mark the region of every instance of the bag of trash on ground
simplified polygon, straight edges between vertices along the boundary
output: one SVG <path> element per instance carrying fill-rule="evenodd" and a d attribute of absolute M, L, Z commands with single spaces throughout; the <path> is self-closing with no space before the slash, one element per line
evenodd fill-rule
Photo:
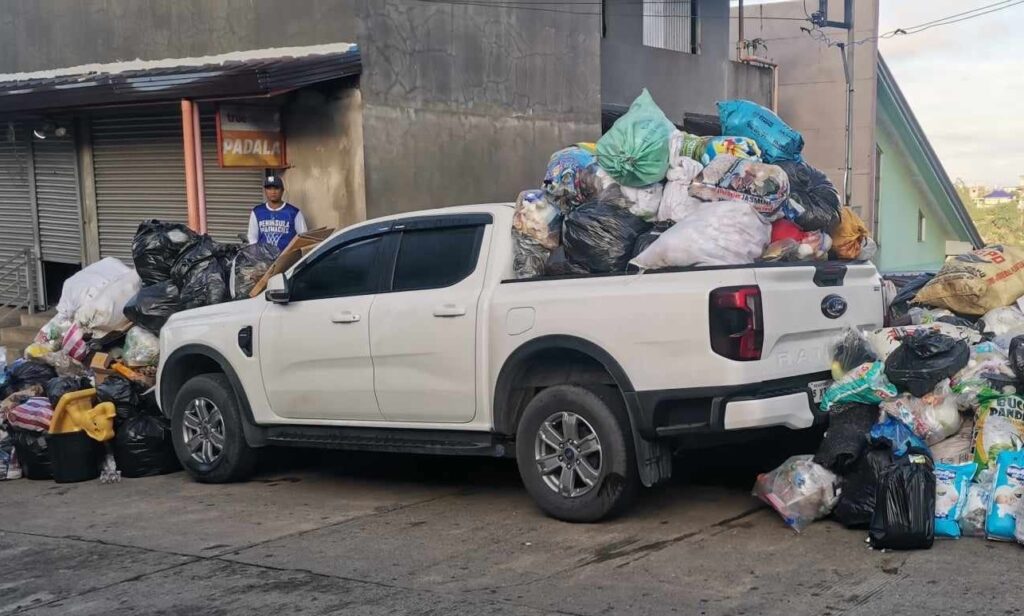
<path fill-rule="evenodd" d="M 986 537 L 993 540 L 1015 541 L 1016 516 L 1024 496 L 1024 451 L 1004 451 L 998 454 L 994 481 L 986 521 Z"/>
<path fill-rule="evenodd" d="M 831 373 L 834 380 L 838 380 L 852 370 L 866 363 L 872 363 L 879 360 L 865 334 L 858 329 L 851 327 L 847 327 L 840 338 L 833 344 L 831 350 L 832 356 Z"/>
<path fill-rule="evenodd" d="M 866 260 L 871 258 L 877 250 L 877 246 L 871 238 L 868 229 L 860 217 L 851 208 L 843 207 L 840 212 L 840 219 L 838 224 L 834 226 L 830 233 L 832 240 L 832 251 L 838 259 L 851 260 Z"/>
<path fill-rule="evenodd" d="M 949 465 L 962 465 L 973 461 L 974 457 L 973 447 L 974 443 L 974 420 L 971 416 L 962 420 L 960 429 L 952 436 L 930 446 L 933 459 L 936 463 L 941 463 Z"/>
<path fill-rule="evenodd" d="M 11 392 L 17 392 L 34 385 L 44 387 L 47 382 L 58 375 L 52 366 L 38 361 L 21 359 L 12 363 L 8 370 L 8 384 Z"/>
<path fill-rule="evenodd" d="M 1014 535 L 1017 542 L 1024 545 L 1024 499 L 1018 500 L 1018 505 L 1015 517 L 1015 528 Z"/>
<path fill-rule="evenodd" d="M 883 400 L 894 397 L 898 394 L 896 387 L 887 380 L 881 360 L 860 365 L 847 373 L 827 389 L 820 404 L 820 410 L 828 412 L 834 404 L 855 402 L 872 405 L 877 405 Z"/>
<path fill-rule="evenodd" d="M 620 272 L 625 270 L 631 256 L 637 238 L 651 228 L 650 224 L 622 209 L 597 200 L 580 206 L 565 216 L 563 228 L 563 246 L 568 260 L 592 273 L 613 272 Z"/>
<path fill-rule="evenodd" d="M 146 414 L 138 413 L 123 421 L 117 426 L 112 445 L 113 453 L 117 468 L 124 477 L 131 478 L 154 476 L 174 471 L 179 467 L 174 453 L 169 423 L 164 418 Z"/>
<path fill-rule="evenodd" d="M 62 288 L 61 295 L 56 308 L 58 314 L 65 320 L 72 320 L 80 307 L 87 302 L 95 297 L 112 282 L 131 270 L 116 258 L 107 257 L 80 270 L 65 281 Z"/>
<path fill-rule="evenodd" d="M 977 409 L 983 399 L 1018 393 L 1020 382 L 1011 367 L 1008 357 L 1002 348 L 992 342 L 986 341 L 971 347 L 970 358 L 966 366 L 952 378 L 952 389 L 957 395 L 958 408 L 962 411 Z"/>
<path fill-rule="evenodd" d="M 915 295 L 914 303 L 929 306 L 946 308 L 958 314 L 980 316 L 993 309 L 1011 304 L 1024 294 L 1024 249 L 1002 245 L 991 245 L 981 249 L 947 258 L 940 271 Z"/>
<path fill-rule="evenodd" d="M 50 426 L 53 415 L 53 407 L 45 396 L 31 397 L 7 411 L 6 416 L 7 423 L 13 428 L 26 431 L 45 432 L 49 431 Z"/>
<path fill-rule="evenodd" d="M 60 350 L 74 360 L 78 362 L 84 362 L 90 352 L 86 340 L 86 332 L 76 322 L 66 331 L 62 341 Z"/>
<path fill-rule="evenodd" d="M 700 265 L 736 265 L 753 263 L 762 252 L 770 237 L 770 226 L 744 201 L 724 201 L 715 203 L 708 203 L 671 227 L 656 242 L 630 262 L 641 270 Z"/>
<path fill-rule="evenodd" d="M 109 377 L 102 383 L 96 387 L 96 397 L 99 403 L 109 402 L 115 405 L 116 418 L 119 422 L 139 413 L 140 409 L 140 399 L 135 385 L 125 377 L 118 375 L 114 375 Z"/>
<path fill-rule="evenodd" d="M 265 243 L 257 243 L 242 247 L 231 261 L 229 285 L 232 299 L 248 298 L 252 290 L 268 271 L 280 254 L 279 250 L 276 245 Z"/>
<path fill-rule="evenodd" d="M 11 437 L 14 443 L 16 457 L 25 478 L 36 480 L 45 480 L 52 479 L 52 461 L 45 433 L 34 431 L 12 430 Z"/>
<path fill-rule="evenodd" d="M 868 434 L 868 442 L 873 445 L 884 445 L 891 449 L 895 457 L 903 457 L 911 450 L 930 452 L 927 444 L 919 437 L 913 431 L 910 427 L 886 413 L 883 420 L 872 426 Z"/>
<path fill-rule="evenodd" d="M 966 505 L 970 482 L 977 470 L 977 464 L 969 463 L 961 465 L 949 465 L 936 462 L 934 471 L 936 484 L 935 511 L 935 536 L 940 537 L 960 538 L 961 530 L 957 521 Z"/>
<path fill-rule="evenodd" d="M 571 146 L 557 151 L 552 154 L 547 165 L 543 182 L 544 191 L 549 201 L 565 213 L 580 205 L 595 199 L 599 191 L 599 182 L 597 176 L 599 169 L 596 157 L 590 152 L 577 146 Z"/>
<path fill-rule="evenodd" d="M 199 236 L 185 225 L 177 223 L 167 223 L 156 220 L 148 220 L 140 223 L 132 243 L 132 254 L 135 267 L 144 287 L 169 280 L 171 276 L 171 269 L 181 253 L 199 240 Z"/>
<path fill-rule="evenodd" d="M 83 302 L 75 314 L 75 322 L 87 331 L 102 335 L 125 326 L 128 322 L 123 313 L 125 304 L 141 289 L 141 280 L 135 270 L 126 271 L 108 284 L 93 297 Z"/>
<path fill-rule="evenodd" d="M 717 103 L 722 133 L 728 135 L 734 135 L 751 138 L 760 146 L 763 160 L 770 163 L 787 160 L 798 161 L 802 160 L 801 152 L 804 145 L 803 135 L 790 127 L 773 112 L 753 102 L 744 100 L 730 100 Z"/>
<path fill-rule="evenodd" d="M 977 537 L 984 537 L 991 491 L 995 473 L 993 468 L 989 470 L 977 473 L 975 482 L 969 484 L 966 501 L 958 519 L 958 523 L 962 536 Z"/>
<path fill-rule="evenodd" d="M 833 517 L 848 528 L 868 528 L 875 508 L 877 487 L 882 471 L 893 463 L 894 459 L 891 450 L 886 445 L 875 446 L 866 449 L 853 468 L 845 477 L 837 504 L 833 512 Z"/>
<path fill-rule="evenodd" d="M 924 325 L 911 325 L 895 327 L 885 327 L 874 330 L 866 334 L 875 352 L 881 360 L 885 361 L 893 351 L 900 347 L 904 339 L 921 332 L 929 332 L 938 333 L 959 340 L 964 340 L 969 346 L 981 342 L 981 334 L 976 330 L 940 322 Z"/>
<path fill-rule="evenodd" d="M 665 177 L 669 164 L 669 139 L 676 130 L 645 88 L 628 109 L 597 142 L 597 163 L 617 181 L 624 186 L 640 187 L 662 181 Z"/>
<path fill-rule="evenodd" d="M 81 376 L 61 376 L 48 380 L 44 388 L 44 393 L 54 409 L 62 397 L 66 394 L 92 388 L 92 383 L 87 377 Z"/>
<path fill-rule="evenodd" d="M 691 196 L 707 201 L 747 201 L 768 223 L 783 217 L 780 208 L 789 194 L 789 184 L 785 172 L 773 165 L 727 155 L 722 155 L 717 157 L 695 178 L 690 187 Z"/>
<path fill-rule="evenodd" d="M 982 332 L 989 333 L 995 337 L 1011 334 L 1016 335 L 1024 333 L 1024 314 L 1015 306 L 1003 306 L 992 309 L 985 314 L 981 320 L 983 327 Z"/>
<path fill-rule="evenodd" d="M 981 470 L 993 465 L 1000 451 L 1015 451 L 1024 449 L 1024 397 L 1014 395 L 983 399 L 976 414 L 975 427 L 974 458 Z"/>
<path fill-rule="evenodd" d="M 785 523 L 797 532 L 801 532 L 814 521 L 828 515 L 836 505 L 839 489 L 839 479 L 831 472 L 813 461 L 811 455 L 797 455 L 789 458 L 780 466 L 771 472 L 760 474 L 755 483 L 752 494 L 760 499 L 777 511 Z"/>
<path fill-rule="evenodd" d="M 156 366 L 159 360 L 159 338 L 142 327 L 135 326 L 126 333 L 122 358 L 125 364 L 130 367 Z"/>
<path fill-rule="evenodd" d="M 877 406 L 857 403 L 834 404 L 830 412 L 828 429 L 813 459 L 814 462 L 837 474 L 842 475 L 849 471 L 857 462 L 867 447 L 867 435 L 873 425 L 878 422 L 879 412 Z"/>
<path fill-rule="evenodd" d="M 902 343 L 885 359 L 885 373 L 891 383 L 917 397 L 921 397 L 933 391 L 938 383 L 953 376 L 967 365 L 970 355 L 970 349 L 967 343 L 939 333 L 924 331 L 913 334 L 903 339 Z"/>
<path fill-rule="evenodd" d="M 899 459 L 882 471 L 879 481 L 874 512 L 869 529 L 870 546 L 876 549 L 928 549 L 934 543 L 936 507 L 936 480 L 931 460 L 925 451 L 911 450 L 907 456 Z"/>
<path fill-rule="evenodd" d="M 22 471 L 15 452 L 14 440 L 12 434 L 4 429 L 0 428 L 0 481 L 19 479 L 22 477 Z"/>
<path fill-rule="evenodd" d="M 883 412 L 899 420 L 910 428 L 929 445 L 938 443 L 957 433 L 961 425 L 961 420 L 955 396 L 949 386 L 949 380 L 943 380 L 932 392 L 918 398 L 907 393 L 884 401 L 880 405 Z"/>
<path fill-rule="evenodd" d="M 841 198 L 837 189 L 824 173 L 804 162 L 788 161 L 780 161 L 776 163 L 785 172 L 789 180 L 790 190 L 789 198 L 783 205 L 783 212 L 788 219 L 792 220 L 804 230 L 830 232 L 840 222 Z"/>
<path fill-rule="evenodd" d="M 144 287 L 127 303 L 124 309 L 124 314 L 132 323 L 144 327 L 154 333 L 158 333 L 171 315 L 184 309 L 181 300 L 179 288 L 172 282 L 169 280 Z"/>

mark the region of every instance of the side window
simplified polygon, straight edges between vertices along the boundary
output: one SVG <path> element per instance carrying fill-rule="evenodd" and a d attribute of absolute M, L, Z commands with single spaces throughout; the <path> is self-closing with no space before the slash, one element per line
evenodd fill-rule
<path fill-rule="evenodd" d="M 476 267 L 484 226 L 470 226 L 406 231 L 402 233 L 393 280 L 392 291 L 400 291 L 448 287 L 455 284 L 470 275 Z"/>
<path fill-rule="evenodd" d="M 338 297 L 370 294 L 378 291 L 378 254 L 381 241 L 381 237 L 374 237 L 343 246 L 318 259 L 295 274 L 289 284 L 290 301 L 302 301 Z"/>

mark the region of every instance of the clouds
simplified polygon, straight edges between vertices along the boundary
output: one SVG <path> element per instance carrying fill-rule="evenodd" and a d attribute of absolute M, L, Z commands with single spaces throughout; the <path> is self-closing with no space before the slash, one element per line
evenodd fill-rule
<path fill-rule="evenodd" d="M 909 36 L 898 36 L 880 41 L 879 48 L 950 176 L 991 184 L 1016 184 L 1024 169 L 1024 114 L 1019 111 L 1018 99 L 1024 90 L 1024 44 L 1013 31 L 1014 26 L 1024 23 L 1024 9 L 1022 5 L 952 25 L 939 27 Z M 899 0 L 880 0 L 880 33 L 929 21 L 989 4 L 992 0 L 910 2 Z"/>

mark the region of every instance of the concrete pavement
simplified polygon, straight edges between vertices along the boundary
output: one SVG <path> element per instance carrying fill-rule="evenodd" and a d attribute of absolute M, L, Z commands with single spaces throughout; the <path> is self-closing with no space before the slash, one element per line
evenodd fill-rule
<path fill-rule="evenodd" d="M 797 536 L 748 494 L 757 467 L 776 463 L 762 455 L 754 465 L 731 464 L 746 448 L 691 455 L 680 462 L 681 477 L 666 487 L 646 493 L 637 507 L 622 518 L 595 525 L 571 525 L 548 519 L 536 510 L 520 484 L 512 461 L 345 454 L 289 456 L 265 467 L 254 482 L 222 486 L 193 484 L 184 473 L 104 485 L 94 482 L 67 485 L 23 480 L 0 484 L 0 614 L 602 614 L 1018 614 L 1024 605 L 1024 589 L 1014 581 L 1022 555 L 1019 546 L 974 539 L 937 542 L 933 550 L 907 553 L 869 551 L 863 534 L 823 521 Z"/>

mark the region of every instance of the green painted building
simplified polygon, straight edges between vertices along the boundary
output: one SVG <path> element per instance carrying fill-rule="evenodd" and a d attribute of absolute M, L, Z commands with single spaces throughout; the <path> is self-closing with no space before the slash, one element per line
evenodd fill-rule
<path fill-rule="evenodd" d="M 879 54 L 877 77 L 876 156 L 875 209 L 877 213 L 875 235 L 879 245 L 876 264 L 883 273 L 938 270 L 948 254 L 957 254 L 983 245 L 982 239 L 883 58 Z"/>

